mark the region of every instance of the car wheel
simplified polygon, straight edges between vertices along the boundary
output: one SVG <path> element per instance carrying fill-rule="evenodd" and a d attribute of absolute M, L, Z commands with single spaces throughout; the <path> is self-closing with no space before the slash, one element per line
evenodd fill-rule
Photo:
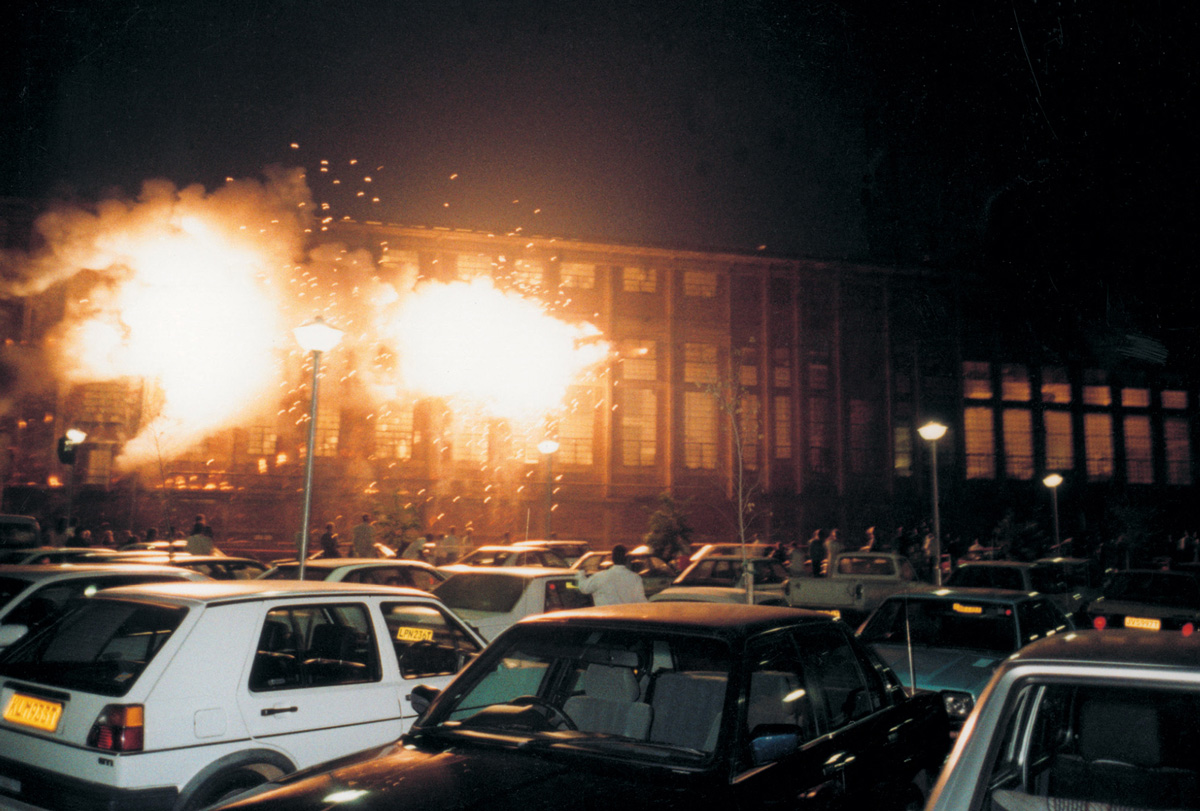
<path fill-rule="evenodd" d="M 219 803 L 249 789 L 259 785 L 282 774 L 278 768 L 264 764 L 243 766 L 216 774 L 196 789 L 180 811 L 196 811 Z"/>

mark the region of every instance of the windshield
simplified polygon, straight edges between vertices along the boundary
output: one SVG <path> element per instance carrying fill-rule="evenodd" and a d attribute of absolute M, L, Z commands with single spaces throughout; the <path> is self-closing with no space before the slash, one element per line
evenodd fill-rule
<path fill-rule="evenodd" d="M 78 690 L 109 696 L 122 696 L 130 689 L 146 666 L 169 639 L 186 614 L 186 609 L 94 598 L 82 603 L 53 625 L 6 650 L 0 658 L 0 676 L 32 681 L 38 684 Z"/>
<path fill-rule="evenodd" d="M 913 646 L 946 649 L 960 649 L 1008 653 L 1017 649 L 1019 642 L 1016 618 L 1011 606 L 960 599 L 935 600 L 915 599 L 886 600 L 858 634 L 866 643 L 905 644 L 910 637 Z"/>
<path fill-rule="evenodd" d="M 1147 603 L 1164 606 L 1172 606 L 1193 609 L 1200 609 L 1200 585 L 1189 575 L 1149 571 L 1129 571 L 1113 573 L 1103 587 L 1103 596 L 1109 599 Z"/>
<path fill-rule="evenodd" d="M 512 611 L 524 590 L 527 581 L 523 578 L 497 573 L 480 573 L 464 572 L 453 575 L 433 589 L 433 593 L 452 609 L 497 613 L 508 613 Z"/>
<path fill-rule="evenodd" d="M 743 559 L 733 557 L 723 558 L 707 557 L 693 564 L 691 568 L 676 580 L 675 585 L 734 587 L 738 586 L 742 571 Z M 782 585 L 788 578 L 787 570 L 783 565 L 773 560 L 758 558 L 744 561 L 752 567 L 755 585 Z"/>
<path fill-rule="evenodd" d="M 564 742 L 575 748 L 596 747 L 665 759 L 704 760 L 714 751 L 724 709 L 732 655 L 724 642 L 704 637 L 609 629 L 567 628 L 560 626 L 519 626 L 505 637 L 501 648 L 492 647 L 449 688 L 447 693 L 420 725 L 423 732 L 545 737 L 547 743 Z"/>

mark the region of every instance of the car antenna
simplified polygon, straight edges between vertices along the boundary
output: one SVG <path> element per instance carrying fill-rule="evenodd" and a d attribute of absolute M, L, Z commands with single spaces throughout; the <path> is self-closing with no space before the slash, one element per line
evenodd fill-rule
<path fill-rule="evenodd" d="M 904 601 L 905 630 L 907 655 L 910 680 L 909 697 L 915 695 L 916 688 L 915 679 L 915 672 L 913 656 L 913 649 L 911 635 L 909 608 L 910 603 L 908 595 L 905 595 Z"/>

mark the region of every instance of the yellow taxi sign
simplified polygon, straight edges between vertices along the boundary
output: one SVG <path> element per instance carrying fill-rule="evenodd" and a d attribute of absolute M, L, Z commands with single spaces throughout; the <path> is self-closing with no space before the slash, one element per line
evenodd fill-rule
<path fill-rule="evenodd" d="M 1161 630 L 1161 621 L 1158 619 L 1127 616 L 1124 621 L 1125 628 L 1132 628 L 1155 631 Z"/>
<path fill-rule="evenodd" d="M 396 629 L 395 639 L 398 641 L 409 642 L 415 642 L 432 641 L 434 638 L 434 629 L 426 628 L 402 626 Z"/>
<path fill-rule="evenodd" d="M 956 613 L 971 614 L 982 614 L 983 610 L 982 606 L 976 605 L 969 605 L 956 602 L 952 604 L 952 608 Z"/>
<path fill-rule="evenodd" d="M 62 712 L 63 705 L 59 702 L 49 701 L 15 692 L 11 697 L 3 713 L 4 720 L 17 724 L 51 732 L 56 731 Z"/>

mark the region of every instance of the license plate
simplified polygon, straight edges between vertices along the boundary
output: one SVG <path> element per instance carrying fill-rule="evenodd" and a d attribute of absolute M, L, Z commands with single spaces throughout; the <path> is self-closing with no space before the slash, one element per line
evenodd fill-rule
<path fill-rule="evenodd" d="M 399 627 L 396 633 L 396 640 L 406 642 L 419 642 L 432 641 L 434 637 L 433 629 L 428 628 L 406 627 Z"/>
<path fill-rule="evenodd" d="M 1161 630 L 1161 621 L 1158 619 L 1127 616 L 1124 622 L 1125 628 L 1132 628 L 1155 631 Z"/>
<path fill-rule="evenodd" d="M 63 705 L 59 702 L 49 701 L 18 693 L 14 693 L 5 708 L 3 715 L 5 721 L 50 732 L 55 732 L 61 716 Z"/>

